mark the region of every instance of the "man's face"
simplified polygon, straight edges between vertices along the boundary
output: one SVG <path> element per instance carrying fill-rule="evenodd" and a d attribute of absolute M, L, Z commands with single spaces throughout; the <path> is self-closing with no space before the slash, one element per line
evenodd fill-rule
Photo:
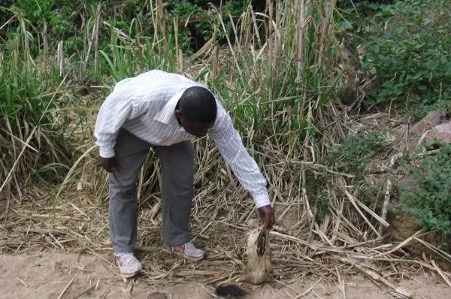
<path fill-rule="evenodd" d="M 191 121 L 184 118 L 182 114 L 177 110 L 176 111 L 176 117 L 178 121 L 180 126 L 183 127 L 186 132 L 194 136 L 198 137 L 202 137 L 207 135 L 208 131 L 214 124 L 215 123 L 200 123 L 195 121 Z"/>

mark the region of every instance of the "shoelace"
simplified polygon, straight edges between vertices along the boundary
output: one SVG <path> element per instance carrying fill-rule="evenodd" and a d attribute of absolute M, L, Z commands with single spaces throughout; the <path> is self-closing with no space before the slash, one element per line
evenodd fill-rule
<path fill-rule="evenodd" d="M 200 254 L 201 252 L 201 250 L 195 247 L 193 243 L 191 242 L 189 242 L 185 244 L 184 245 L 185 252 L 190 252 L 194 254 Z"/>
<path fill-rule="evenodd" d="M 117 256 L 122 264 L 125 265 L 127 265 L 133 262 L 135 258 L 132 254 L 124 253 L 126 254 L 121 254 L 117 255 Z"/>

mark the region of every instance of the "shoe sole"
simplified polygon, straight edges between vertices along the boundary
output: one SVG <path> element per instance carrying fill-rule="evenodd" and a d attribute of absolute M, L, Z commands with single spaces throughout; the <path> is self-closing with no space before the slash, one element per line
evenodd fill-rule
<path fill-rule="evenodd" d="M 181 253 L 175 252 L 170 252 L 174 255 L 176 255 L 185 259 L 195 262 L 200 261 L 204 259 L 204 256 L 198 257 L 193 257 L 185 255 Z"/>
<path fill-rule="evenodd" d="M 121 276 L 125 279 L 133 278 L 134 277 L 140 274 L 142 270 L 143 269 L 136 271 L 132 273 L 126 273 L 120 272 Z"/>
<path fill-rule="evenodd" d="M 204 255 L 200 257 L 194 257 L 185 255 L 185 254 L 173 251 L 172 251 L 168 248 L 164 247 L 164 251 L 166 251 L 166 252 L 183 258 L 194 262 L 200 261 L 204 259 L 205 257 L 205 255 Z"/>

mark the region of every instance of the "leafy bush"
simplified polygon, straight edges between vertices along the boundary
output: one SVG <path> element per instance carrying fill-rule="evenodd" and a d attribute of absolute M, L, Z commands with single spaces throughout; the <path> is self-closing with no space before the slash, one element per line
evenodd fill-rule
<path fill-rule="evenodd" d="M 450 107 L 451 93 L 450 87 L 451 79 L 451 34 L 449 30 L 449 25 L 451 17 L 451 2 L 446 0 L 431 0 L 427 1 L 415 0 L 397 1 L 392 5 L 380 6 L 375 16 L 379 20 L 385 20 L 377 28 L 385 28 L 380 32 L 370 36 L 364 47 L 366 51 L 363 67 L 367 73 L 377 75 L 380 85 L 368 92 L 371 104 L 389 104 L 394 103 L 406 108 L 417 118 L 423 117 L 427 112 L 438 107 Z"/>
<path fill-rule="evenodd" d="M 339 171 L 356 175 L 359 179 L 363 177 L 365 167 L 372 155 L 382 148 L 383 142 L 383 135 L 378 131 L 367 132 L 363 131 L 359 131 L 357 134 L 346 137 L 338 148 L 332 150 L 326 155 L 325 159 L 326 163 L 333 166 L 333 168 Z"/>
<path fill-rule="evenodd" d="M 421 164 L 413 173 L 413 177 L 418 185 L 416 189 L 400 189 L 400 196 L 404 205 L 403 210 L 415 216 L 424 229 L 429 230 L 436 230 L 444 236 L 451 236 L 451 176 L 451 145 L 443 144 L 437 153 L 426 157 Z"/>
<path fill-rule="evenodd" d="M 312 207 L 313 212 L 315 216 L 315 221 L 318 223 L 322 223 L 323 220 L 328 211 L 329 207 L 329 202 L 331 197 L 330 190 L 331 188 L 328 183 L 326 177 L 318 174 L 309 169 L 305 169 L 306 193 L 309 200 L 309 203 Z"/>

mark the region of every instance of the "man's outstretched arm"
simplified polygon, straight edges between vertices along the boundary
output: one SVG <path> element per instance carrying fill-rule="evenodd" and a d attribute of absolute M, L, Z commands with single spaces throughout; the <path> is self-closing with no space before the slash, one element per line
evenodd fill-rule
<path fill-rule="evenodd" d="M 218 147 L 218 149 L 226 162 L 231 168 L 237 178 L 245 189 L 249 191 L 253 198 L 264 226 L 267 229 L 271 229 L 275 221 L 274 216 L 274 212 L 271 206 L 267 189 L 267 183 L 257 164 L 245 148 L 239 134 L 233 126 L 232 121 L 228 115 L 221 108 L 218 112 L 218 118 L 217 122 L 210 132 L 210 136 Z"/>

